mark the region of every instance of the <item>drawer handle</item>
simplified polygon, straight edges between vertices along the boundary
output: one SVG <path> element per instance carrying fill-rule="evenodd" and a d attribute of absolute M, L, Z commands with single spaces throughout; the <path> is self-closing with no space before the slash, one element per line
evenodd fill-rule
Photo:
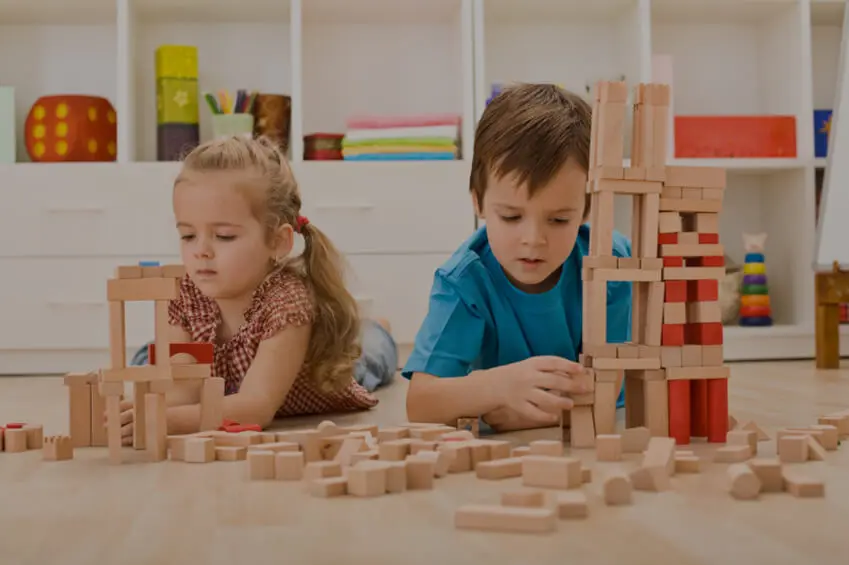
<path fill-rule="evenodd" d="M 66 301 L 52 300 L 47 303 L 50 308 L 69 308 L 92 309 L 100 309 L 104 307 L 105 303 L 97 301 Z"/>
<path fill-rule="evenodd" d="M 315 207 L 318 209 L 331 209 L 364 210 L 372 210 L 374 207 L 374 205 L 365 203 L 360 204 L 354 203 L 348 204 L 320 204 Z"/>
<path fill-rule="evenodd" d="M 51 207 L 46 209 L 47 213 L 53 214 L 68 213 L 83 213 L 100 214 L 106 211 L 104 207 L 88 206 L 80 206 L 78 207 Z"/>

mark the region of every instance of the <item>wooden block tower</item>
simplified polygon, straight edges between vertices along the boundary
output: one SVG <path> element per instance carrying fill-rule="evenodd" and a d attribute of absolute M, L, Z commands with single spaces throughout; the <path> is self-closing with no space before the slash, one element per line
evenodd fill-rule
<path fill-rule="evenodd" d="M 693 435 L 705 433 L 711 441 L 724 441 L 727 424 L 727 367 L 722 365 L 722 330 L 714 290 L 724 273 L 717 231 L 726 173 L 723 169 L 666 166 L 670 89 L 662 84 L 639 84 L 634 90 L 631 166 L 624 167 L 624 129 L 628 89 L 624 82 L 600 82 L 597 87 L 593 111 L 588 190 L 591 200 L 591 236 L 589 253 L 583 264 L 583 348 L 580 360 L 594 378 L 594 393 L 577 398 L 575 407 L 562 420 L 574 447 L 591 447 L 596 436 L 615 432 L 615 402 L 624 379 L 626 386 L 626 427 L 646 426 L 654 436 L 669 436 L 672 429 L 680 442 L 684 439 L 679 430 L 691 419 L 690 400 L 694 401 Z M 607 332 L 607 284 L 622 281 L 632 282 L 632 326 L 630 343 L 609 343 Z M 614 199 L 618 194 L 632 198 L 631 257 L 619 259 L 613 255 Z"/>
<path fill-rule="evenodd" d="M 122 448 L 120 414 L 120 403 L 126 381 L 133 383 L 134 423 L 134 449 L 146 450 L 149 461 L 163 461 L 166 457 L 166 439 L 167 435 L 165 395 L 176 379 L 197 379 L 203 381 L 201 399 L 201 430 L 215 429 L 223 422 L 222 408 L 224 392 L 224 380 L 219 378 L 211 378 L 211 364 L 173 364 L 170 355 L 161 355 L 149 366 L 126 366 L 125 303 L 129 301 L 155 301 L 155 342 L 157 351 L 172 351 L 168 338 L 168 303 L 178 296 L 180 280 L 184 273 L 183 267 L 178 265 L 161 266 L 136 266 L 118 267 L 115 277 L 107 281 L 107 299 L 109 303 L 111 368 L 99 371 L 99 393 L 104 398 L 107 415 L 107 440 L 111 463 L 122 463 Z"/>

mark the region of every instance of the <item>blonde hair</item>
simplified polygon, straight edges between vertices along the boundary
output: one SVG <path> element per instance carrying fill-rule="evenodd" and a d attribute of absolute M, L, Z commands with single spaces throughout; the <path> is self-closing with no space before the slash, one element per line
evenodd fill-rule
<path fill-rule="evenodd" d="M 268 239 L 283 225 L 288 224 L 301 233 L 305 242 L 303 254 L 299 260 L 286 263 L 285 267 L 303 276 L 309 283 L 316 299 L 316 317 L 313 324 L 305 363 L 319 386 L 326 391 L 340 389 L 351 381 L 354 365 L 361 353 L 359 341 L 359 317 L 357 303 L 346 287 L 344 279 L 344 259 L 326 235 L 311 223 L 299 226 L 298 220 L 302 203 L 299 188 L 285 156 L 272 141 L 264 137 L 253 139 L 235 136 L 210 141 L 199 146 L 186 155 L 183 161 L 183 170 L 175 182 L 175 187 L 184 179 L 186 173 L 218 171 L 230 172 L 245 171 L 246 180 L 237 184 L 248 196 L 254 216 L 266 227 Z"/>

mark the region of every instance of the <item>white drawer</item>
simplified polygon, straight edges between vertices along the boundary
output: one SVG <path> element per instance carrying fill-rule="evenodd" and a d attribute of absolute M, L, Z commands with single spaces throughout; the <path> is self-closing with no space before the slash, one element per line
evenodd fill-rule
<path fill-rule="evenodd" d="M 179 240 L 174 224 L 171 202 L 171 187 L 178 168 L 172 163 L 102 164 L 71 163 L 67 164 L 20 164 L 0 166 L 0 257 L 74 257 L 133 256 L 139 258 L 165 254 L 175 255 L 179 253 Z"/>
<path fill-rule="evenodd" d="M 304 202 L 303 211 L 318 228 L 325 232 L 344 253 L 450 253 L 474 231 L 474 215 L 468 189 L 469 165 L 464 162 L 357 163 L 334 161 L 309 161 L 295 164 L 295 174 L 301 187 Z"/>
<path fill-rule="evenodd" d="M 398 343 L 407 344 L 412 343 L 427 312 L 430 292 L 435 270 L 450 257 L 450 254 L 428 254 L 424 255 L 349 255 L 347 259 L 350 267 L 349 288 L 362 307 L 365 316 L 386 318 L 391 322 L 393 335 Z"/>
<path fill-rule="evenodd" d="M 0 295 L 0 309 L 5 323 L 0 325 L 0 349 L 76 349 L 109 348 L 108 313 L 106 298 L 106 280 L 113 276 L 116 265 L 133 265 L 137 260 L 125 258 L 110 259 L 7 259 L 0 259 L 3 291 Z M 126 304 L 126 340 L 129 347 L 137 347 L 154 338 L 153 302 L 140 302 Z M 161 257 L 162 264 L 180 262 L 177 257 Z"/>

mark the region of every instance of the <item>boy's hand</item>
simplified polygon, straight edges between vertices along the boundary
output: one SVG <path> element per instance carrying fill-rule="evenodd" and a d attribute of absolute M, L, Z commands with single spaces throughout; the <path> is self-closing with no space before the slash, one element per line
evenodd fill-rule
<path fill-rule="evenodd" d="M 133 403 L 128 400 L 122 400 L 120 403 L 120 417 L 121 427 L 122 445 L 127 446 L 133 445 L 134 423 L 134 418 Z M 104 421 L 108 426 L 108 418 L 105 412 L 104 415 Z"/>
<path fill-rule="evenodd" d="M 581 365 L 563 358 L 552 356 L 538 356 L 498 368 L 495 386 L 500 405 L 510 408 L 521 416 L 533 421 L 554 423 L 558 421 L 561 412 L 572 408 L 573 400 L 560 394 L 577 394 L 590 391 L 584 378 L 586 369 Z"/>

